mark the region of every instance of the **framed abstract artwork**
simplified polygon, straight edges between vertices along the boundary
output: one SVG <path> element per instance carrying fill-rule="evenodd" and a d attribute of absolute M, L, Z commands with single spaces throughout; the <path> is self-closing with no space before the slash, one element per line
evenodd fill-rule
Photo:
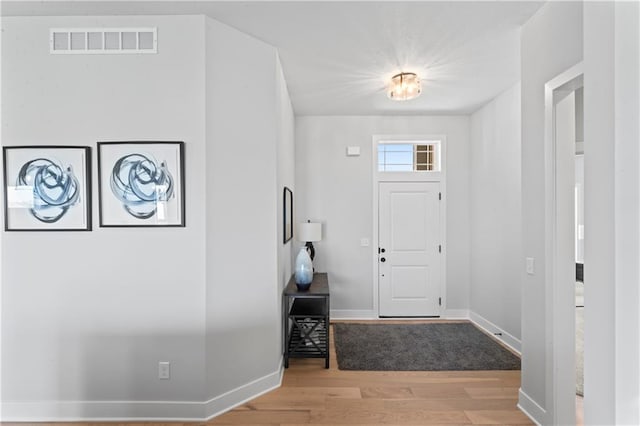
<path fill-rule="evenodd" d="M 91 213 L 91 152 L 89 147 L 69 146 L 39 145 L 35 146 L 3 146 L 4 192 L 4 223 L 6 231 L 90 231 L 92 226 Z"/>
<path fill-rule="evenodd" d="M 288 188 L 284 186 L 283 197 L 283 230 L 284 228 L 283 237 L 283 244 L 286 244 L 293 236 L 293 195 L 292 191 Z"/>
<path fill-rule="evenodd" d="M 101 227 L 185 227 L 185 195 L 184 142 L 98 142 L 99 221 Z"/>

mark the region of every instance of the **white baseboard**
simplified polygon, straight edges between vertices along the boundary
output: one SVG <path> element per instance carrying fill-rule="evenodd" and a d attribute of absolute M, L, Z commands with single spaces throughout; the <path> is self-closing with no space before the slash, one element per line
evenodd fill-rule
<path fill-rule="evenodd" d="M 383 320 L 386 318 L 379 318 L 377 314 L 374 310 L 332 310 L 330 315 L 332 320 Z M 469 319 L 469 311 L 465 309 L 448 309 L 444 311 L 443 316 L 439 319 Z M 416 318 L 390 318 L 394 320 L 399 320 L 403 319 L 412 320 Z"/>
<path fill-rule="evenodd" d="M 0 419 L 4 422 L 67 422 L 90 421 L 108 422 L 145 421 L 159 422 L 168 421 L 206 421 L 280 386 L 282 381 L 283 369 L 281 360 L 278 370 L 263 377 L 204 402 L 197 401 L 38 401 L 16 402 L 6 401 L 2 402 L 0 411 L 3 415 Z"/>
<path fill-rule="evenodd" d="M 539 425 L 545 424 L 545 420 L 547 416 L 546 411 L 531 398 L 520 388 L 519 391 L 519 400 L 517 405 L 519 409 L 531 419 L 535 424 Z"/>
<path fill-rule="evenodd" d="M 331 320 L 367 320 L 378 319 L 377 313 L 373 310 L 331 310 L 330 315 Z"/>
<path fill-rule="evenodd" d="M 205 410 L 206 416 L 205 420 L 209 420 L 226 412 L 255 398 L 281 386 L 284 371 L 283 366 L 283 360 L 281 359 L 279 367 L 277 371 L 216 397 L 211 399 L 205 403 Z"/>
<path fill-rule="evenodd" d="M 446 309 L 444 312 L 442 319 L 455 320 L 463 319 L 468 320 L 469 318 L 469 310 L 465 309 Z"/>
<path fill-rule="evenodd" d="M 521 353 L 521 341 L 480 315 L 470 310 L 469 315 L 469 319 L 475 324 L 489 333 L 516 352 L 520 355 Z M 496 333 L 501 333 L 501 335 L 497 335 Z"/>
<path fill-rule="evenodd" d="M 42 422 L 113 421 L 164 421 L 168 420 L 177 421 L 204 420 L 203 402 L 175 401 L 32 401 L 18 402 L 4 401 L 2 405 L 2 422 Z"/>

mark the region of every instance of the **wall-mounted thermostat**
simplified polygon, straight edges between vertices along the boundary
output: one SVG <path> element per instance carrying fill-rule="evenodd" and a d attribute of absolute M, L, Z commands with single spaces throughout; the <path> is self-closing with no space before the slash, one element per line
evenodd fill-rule
<path fill-rule="evenodd" d="M 359 156 L 360 154 L 360 147 L 358 146 L 350 146 L 348 147 L 347 148 L 347 156 Z"/>

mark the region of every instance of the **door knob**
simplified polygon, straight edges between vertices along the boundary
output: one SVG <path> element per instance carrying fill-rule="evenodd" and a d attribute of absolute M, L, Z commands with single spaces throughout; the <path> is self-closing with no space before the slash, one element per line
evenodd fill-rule
<path fill-rule="evenodd" d="M 381 262 L 385 262 L 386 260 L 383 256 L 380 260 Z"/>

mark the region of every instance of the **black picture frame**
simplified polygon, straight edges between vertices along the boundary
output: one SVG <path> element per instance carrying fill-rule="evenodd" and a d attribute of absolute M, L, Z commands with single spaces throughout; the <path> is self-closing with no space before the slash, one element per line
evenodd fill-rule
<path fill-rule="evenodd" d="M 45 145 L 3 146 L 4 208 L 4 231 L 92 231 L 92 213 L 91 148 L 87 146 Z"/>
<path fill-rule="evenodd" d="M 99 227 L 185 227 L 185 175 L 184 156 L 185 144 L 181 141 L 111 141 L 97 143 L 98 151 Z"/>
<path fill-rule="evenodd" d="M 288 187 L 284 187 L 283 194 L 283 244 L 285 244 L 293 238 L 294 229 L 293 222 L 293 193 Z"/>

